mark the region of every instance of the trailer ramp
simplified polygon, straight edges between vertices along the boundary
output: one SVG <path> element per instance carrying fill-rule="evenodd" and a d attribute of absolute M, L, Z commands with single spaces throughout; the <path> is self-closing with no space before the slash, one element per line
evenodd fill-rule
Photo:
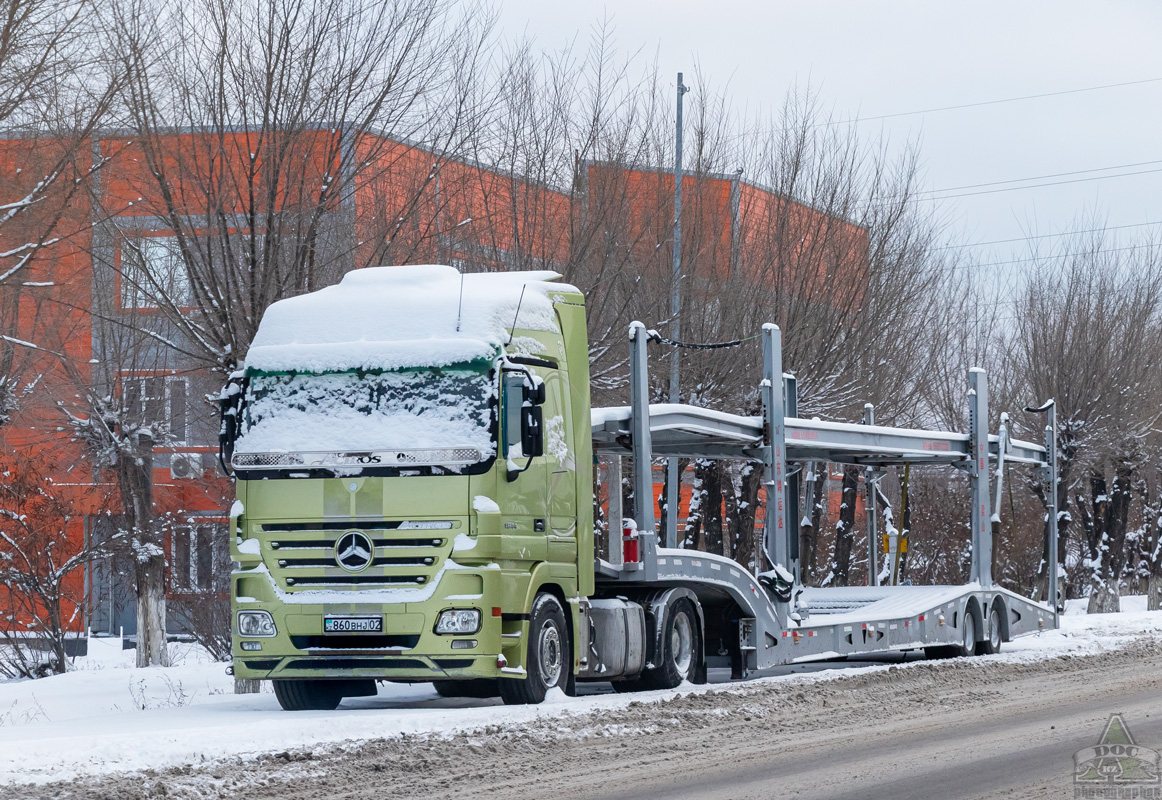
<path fill-rule="evenodd" d="M 1003 641 L 1056 626 L 1056 616 L 1049 607 L 997 586 L 986 590 L 979 585 L 806 588 L 799 597 L 797 619 L 782 616 L 781 607 L 762 582 L 730 558 L 697 551 L 661 548 L 657 550 L 657 582 L 669 585 L 684 585 L 703 598 L 716 594 L 729 596 L 739 607 L 743 623 L 740 632 L 747 669 L 756 670 L 797 661 L 957 644 L 962 640 L 964 615 L 974 613 L 978 632 L 995 604 L 999 608 Z"/>

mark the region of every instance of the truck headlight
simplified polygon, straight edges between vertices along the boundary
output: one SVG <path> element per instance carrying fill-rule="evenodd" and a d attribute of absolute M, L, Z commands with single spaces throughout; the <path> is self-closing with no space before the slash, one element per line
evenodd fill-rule
<path fill-rule="evenodd" d="M 238 631 L 241 636 L 250 637 L 274 637 L 277 633 L 276 626 L 270 613 L 266 611 L 254 610 L 252 611 L 239 611 L 237 615 Z"/>
<path fill-rule="evenodd" d="M 473 634 L 480 630 L 481 615 L 479 609 L 453 609 L 443 611 L 438 618 L 435 630 L 436 634 Z"/>

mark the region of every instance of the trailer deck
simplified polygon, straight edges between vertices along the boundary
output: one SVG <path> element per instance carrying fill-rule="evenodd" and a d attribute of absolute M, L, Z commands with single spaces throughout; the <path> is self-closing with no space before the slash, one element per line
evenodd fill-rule
<path fill-rule="evenodd" d="M 1011 438 L 1006 414 L 997 433 L 989 434 L 987 381 L 983 370 L 970 369 L 967 395 L 971 428 L 968 433 L 875 426 L 873 407 L 867 405 L 863 425 L 798 418 L 795 378 L 782 372 L 780 331 L 773 325 L 764 326 L 763 415 L 747 417 L 683 404 L 649 404 L 645 347 L 651 336 L 639 322 L 631 326 L 631 404 L 627 406 L 592 409 L 593 452 L 605 460 L 610 483 L 620 482 L 622 456 L 632 455 L 634 496 L 653 496 L 652 459 L 659 457 L 743 459 L 762 462 L 767 493 L 763 551 L 771 569 L 753 574 L 734 560 L 710 553 L 658 546 L 652 503 L 636 504 L 636 526 L 642 532 L 640 561 L 628 564 L 623 561 L 619 537 L 611 537 L 610 551 L 597 559 L 598 585 L 613 593 L 631 587 L 686 586 L 706 602 L 728 596 L 740 610 L 739 638 L 746 669 L 758 669 L 801 660 L 888 651 L 963 645 L 966 618 L 972 616 L 977 641 L 988 641 L 990 612 L 996 610 L 1001 640 L 1058 626 L 1058 609 L 994 585 L 991 574 L 993 525 L 1001 510 L 990 503 L 992 481 L 999 499 L 1008 465 L 1031 465 L 1050 486 L 1056 484 L 1055 423 L 1051 401 L 1042 408 L 1049 413 L 1044 446 Z M 907 464 L 942 465 L 968 473 L 972 487 L 972 580 L 963 586 L 880 586 L 878 580 L 876 484 L 887 466 Z M 834 462 L 864 466 L 869 548 L 868 586 L 820 588 L 801 585 L 798 561 L 798 491 L 796 466 L 808 462 Z M 1057 586 L 1056 512 L 1049 512 L 1050 586 Z M 611 495 L 609 519 L 621 518 L 620 496 Z"/>

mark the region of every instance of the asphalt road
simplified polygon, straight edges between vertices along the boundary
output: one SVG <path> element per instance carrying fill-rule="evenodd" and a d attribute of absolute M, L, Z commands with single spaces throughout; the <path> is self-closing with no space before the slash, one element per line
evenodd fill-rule
<path fill-rule="evenodd" d="M 1155 681 L 1147 689 L 1138 684 L 1139 670 L 1133 668 L 1134 678 L 1099 687 L 1091 696 L 1077 696 L 1072 692 L 1057 693 L 1040 680 L 1021 681 L 1000 695 L 989 692 L 979 705 L 970 702 L 950 712 L 906 718 L 895 717 L 825 734 L 791 747 L 745 748 L 745 754 L 700 759 L 680 777 L 669 774 L 646 785 L 607 790 L 595 796 L 621 800 L 697 798 L 701 800 L 792 797 L 808 800 L 911 800 L 1019 797 L 1038 798 L 1075 797 L 1072 753 L 1096 744 L 1110 713 L 1122 711 L 1137 743 L 1162 750 L 1162 695 Z"/>

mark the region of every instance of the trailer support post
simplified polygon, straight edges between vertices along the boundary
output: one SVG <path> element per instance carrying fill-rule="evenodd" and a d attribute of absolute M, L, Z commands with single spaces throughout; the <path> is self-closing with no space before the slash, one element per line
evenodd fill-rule
<path fill-rule="evenodd" d="M 878 476 L 875 468 L 870 466 L 865 469 L 865 508 L 868 546 L 868 569 L 867 586 L 879 586 L 878 551 L 878 515 L 877 492 Z M 864 407 L 863 424 L 874 427 L 874 405 L 867 402 Z"/>
<path fill-rule="evenodd" d="M 648 332 L 641 322 L 635 321 L 630 324 L 631 354 L 630 365 L 631 421 L 634 479 L 634 507 L 637 527 L 641 539 L 639 545 L 643 579 L 652 581 L 656 576 L 656 561 L 657 539 L 654 511 L 652 464 L 652 446 L 650 422 L 647 348 Z"/>
<path fill-rule="evenodd" d="M 785 458 L 783 384 L 781 330 L 773 323 L 766 323 L 762 330 L 763 354 L 763 371 L 762 394 L 766 445 L 764 449 L 764 484 L 766 491 L 766 500 L 764 522 L 764 551 L 771 564 L 787 569 L 790 555 L 786 509 L 785 485 L 786 465 Z"/>
<path fill-rule="evenodd" d="M 802 583 L 800 543 L 800 470 L 787 476 L 786 494 L 788 525 L 789 568 L 797 583 Z M 784 395 L 784 412 L 786 417 L 796 418 L 798 413 L 797 378 L 792 374 L 783 374 Z"/>
<path fill-rule="evenodd" d="M 1047 597 L 1048 605 L 1057 613 L 1063 604 L 1059 595 L 1058 585 L 1059 575 L 1058 531 L 1059 522 L 1057 505 L 1058 487 L 1058 457 L 1056 437 L 1056 415 L 1055 400 L 1048 403 L 1045 433 L 1046 458 L 1048 473 L 1047 508 L 1048 519 L 1046 528 L 1048 539 L 1048 582 Z"/>
<path fill-rule="evenodd" d="M 970 368 L 968 373 L 969 387 L 969 398 L 970 448 L 971 459 L 969 472 L 972 486 L 972 555 L 970 580 L 977 582 L 984 588 L 992 588 L 992 530 L 990 510 L 988 407 L 988 393 L 986 372 L 979 368 Z"/>

